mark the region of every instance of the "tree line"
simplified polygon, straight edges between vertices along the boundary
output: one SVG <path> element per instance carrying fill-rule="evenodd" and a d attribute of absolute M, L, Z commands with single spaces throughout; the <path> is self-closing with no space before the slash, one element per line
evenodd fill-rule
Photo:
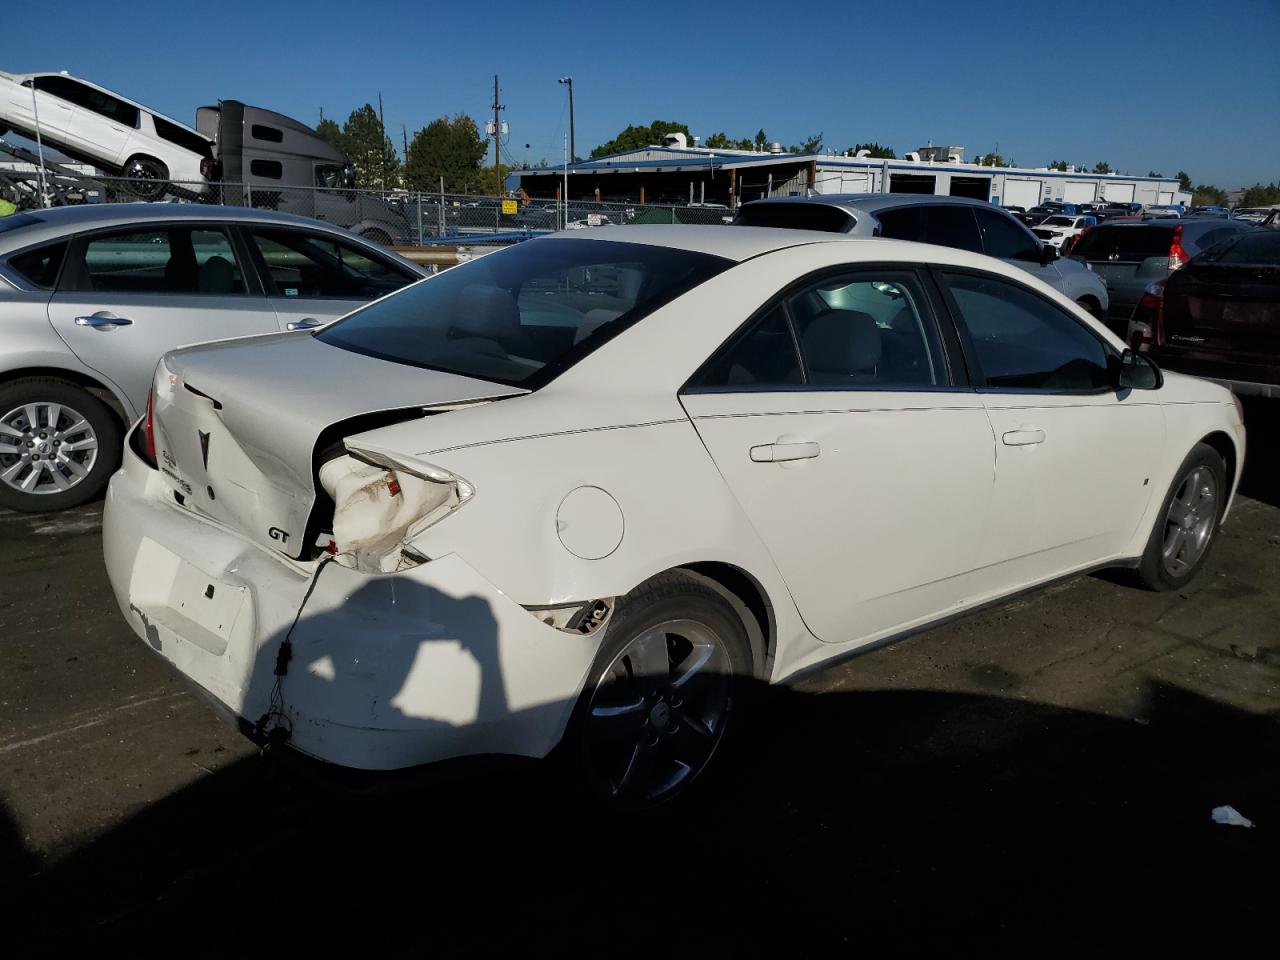
<path fill-rule="evenodd" d="M 504 165 L 500 171 L 484 163 L 489 147 L 474 120 L 466 114 L 437 118 L 413 134 L 402 161 L 374 106 L 368 103 L 352 112 L 343 125 L 323 116 L 315 129 L 318 134 L 350 157 L 358 187 L 372 189 L 401 188 L 422 191 L 439 191 L 442 177 L 445 192 L 497 195 L 510 168 Z"/>

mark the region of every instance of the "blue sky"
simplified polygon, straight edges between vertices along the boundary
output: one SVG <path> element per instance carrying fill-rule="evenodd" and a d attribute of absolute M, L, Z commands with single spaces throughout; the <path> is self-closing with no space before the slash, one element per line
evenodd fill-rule
<path fill-rule="evenodd" d="M 67 69 L 192 124 L 196 106 L 223 98 L 239 99 L 316 123 L 321 110 L 338 120 L 382 91 L 388 130 L 399 146 L 402 123 L 412 132 L 439 115 L 467 112 L 482 123 L 491 103 L 493 74 L 500 73 L 511 134 L 503 153 L 518 161 L 559 160 L 568 115 L 559 75 L 575 76 L 578 153 L 584 154 L 628 124 L 681 119 L 697 134 L 753 135 L 760 127 L 785 145 L 821 131 L 828 147 L 875 139 L 903 152 L 928 142 L 965 145 L 969 156 L 998 148 L 1003 157 L 1031 167 L 1059 159 L 1091 165 L 1101 159 L 1129 173 L 1189 171 L 1195 181 L 1230 187 L 1280 179 L 1280 0 L 1022 3 L 931 0 L 863 3 L 814 0 L 801 4 L 632 3 L 494 2 L 475 4 L 284 2 L 193 4 L 138 0 L 114 11 L 100 3 L 66 0 L 52 18 L 47 5 L 15 2 L 3 17 L 6 42 L 0 70 Z"/>

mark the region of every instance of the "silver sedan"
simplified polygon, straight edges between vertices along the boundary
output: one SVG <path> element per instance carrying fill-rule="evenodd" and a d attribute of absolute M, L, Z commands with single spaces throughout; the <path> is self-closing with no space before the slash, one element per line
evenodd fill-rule
<path fill-rule="evenodd" d="M 159 356 L 176 347 L 192 343 L 310 328 L 424 277 L 422 267 L 330 225 L 298 217 L 250 209 L 193 205 L 125 204 L 64 208 L 13 215 L 0 219 L 0 468 L 0 507 L 29 511 L 57 510 L 77 505 L 98 495 L 119 463 L 123 427 L 144 414 L 149 383 Z"/>

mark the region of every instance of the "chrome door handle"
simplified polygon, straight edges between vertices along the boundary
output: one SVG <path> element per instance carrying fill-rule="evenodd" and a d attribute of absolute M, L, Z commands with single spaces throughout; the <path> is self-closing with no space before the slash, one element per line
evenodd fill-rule
<path fill-rule="evenodd" d="M 820 453 L 820 445 L 815 442 L 779 442 L 770 444 L 758 445 L 750 448 L 750 459 L 754 462 L 782 462 L 805 459 L 810 459 L 818 457 Z"/>
<path fill-rule="evenodd" d="M 320 321 L 313 318 L 305 318 L 298 321 L 291 321 L 286 324 L 286 330 L 290 331 L 310 329 L 321 325 Z"/>
<path fill-rule="evenodd" d="M 88 327 L 113 329 L 118 326 L 125 326 L 132 325 L 132 320 L 115 316 L 107 311 L 100 311 L 91 315 L 74 317 L 75 325 Z"/>
<path fill-rule="evenodd" d="M 1005 432 L 1002 437 L 1003 443 L 1010 446 L 1026 446 L 1039 444 L 1045 442 L 1045 433 L 1042 429 L 1034 428 L 1023 428 L 1015 431 Z"/>

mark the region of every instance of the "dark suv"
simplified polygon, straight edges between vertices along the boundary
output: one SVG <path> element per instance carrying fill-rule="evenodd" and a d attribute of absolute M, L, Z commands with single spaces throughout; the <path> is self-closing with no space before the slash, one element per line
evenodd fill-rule
<path fill-rule="evenodd" d="M 1083 233 L 1071 250 L 1070 259 L 1085 263 L 1104 280 L 1108 288 L 1110 305 L 1107 315 L 1108 326 L 1121 336 L 1125 336 L 1127 323 L 1148 284 L 1163 279 L 1205 249 L 1236 234 L 1253 228 L 1252 224 L 1214 219 L 1187 218 L 1174 220 L 1131 221 L 1104 223 Z"/>
<path fill-rule="evenodd" d="M 1056 249 L 1041 242 L 1024 224 L 1007 212 L 987 201 L 938 195 L 881 193 L 826 195 L 761 199 L 741 205 L 734 225 L 804 229 L 921 242 L 957 248 L 1002 259 L 1021 268 L 1067 296 L 1096 317 L 1102 318 L 1108 305 L 1106 287 L 1098 277 L 1080 263 L 1059 259 Z"/>
<path fill-rule="evenodd" d="M 1128 340 L 1171 369 L 1213 379 L 1240 393 L 1280 398 L 1280 231 L 1256 230 L 1237 234 L 1201 254 L 1166 279 L 1149 284 L 1129 324 Z"/>

